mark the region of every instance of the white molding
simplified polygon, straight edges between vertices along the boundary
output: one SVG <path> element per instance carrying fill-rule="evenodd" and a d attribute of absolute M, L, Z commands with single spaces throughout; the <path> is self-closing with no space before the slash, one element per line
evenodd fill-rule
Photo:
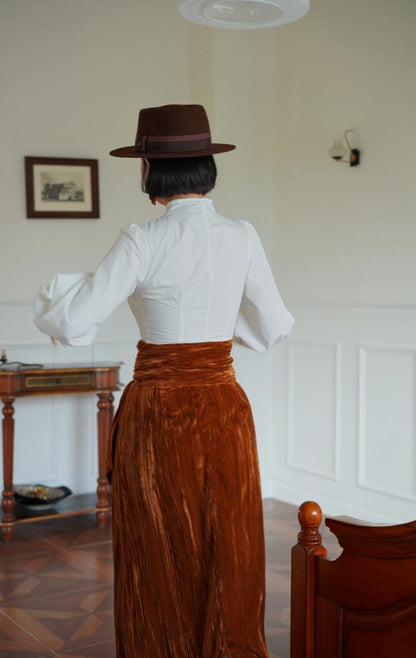
<path fill-rule="evenodd" d="M 369 352 L 385 354 L 399 354 L 412 356 L 416 357 L 416 347 L 411 345 L 401 345 L 399 346 L 390 344 L 382 343 L 359 343 L 358 348 Z"/>
<path fill-rule="evenodd" d="M 415 497 L 407 468 L 406 493 L 384 486 L 381 475 L 376 483 L 363 477 L 365 449 L 363 442 L 365 430 L 365 359 L 375 352 L 411 355 L 416 353 L 416 344 L 414 340 L 415 306 L 326 304 L 318 303 L 295 304 L 286 300 L 297 319 L 291 339 L 274 350 L 273 368 L 274 396 L 267 387 L 269 382 L 253 382 L 252 365 L 258 356 L 236 346 L 235 358 L 241 359 L 242 368 L 251 378 L 260 398 L 266 393 L 275 403 L 269 419 L 261 399 L 257 408 L 255 391 L 253 412 L 259 414 L 264 425 L 264 452 L 268 460 L 262 480 L 262 495 L 298 504 L 304 500 L 316 498 L 326 512 L 333 514 L 347 514 L 376 521 L 408 520 L 413 516 L 416 493 L 416 434 L 414 459 Z M 136 344 L 139 339 L 138 327 L 128 317 L 128 308 L 117 311 L 100 330 L 95 343 L 87 348 L 54 348 L 47 337 L 39 333 L 31 323 L 31 300 L 0 300 L 0 320 L 6 340 L 0 341 L 0 347 L 7 350 L 9 360 L 15 359 L 32 362 L 46 362 L 118 360 L 123 362 L 121 379 L 126 385 L 131 378 Z M 334 449 L 333 461 L 326 461 L 324 473 L 319 460 L 311 461 L 314 468 L 289 460 L 289 441 L 293 442 L 297 419 L 293 419 L 294 403 L 301 403 L 308 391 L 304 388 L 299 398 L 300 375 L 293 360 L 298 345 L 331 350 L 322 354 L 331 388 L 323 384 L 323 414 L 334 423 L 333 440 L 326 424 L 325 445 Z M 71 447 L 76 435 L 72 433 L 72 419 L 77 422 L 82 402 L 68 400 L 62 405 L 51 395 L 51 405 L 55 405 L 56 421 L 46 415 L 48 431 L 53 423 L 55 461 L 47 467 L 56 474 L 48 484 L 61 484 L 66 481 L 76 493 L 96 490 L 96 444 L 95 440 L 96 406 L 95 396 L 91 395 L 91 401 L 83 410 L 79 423 L 85 441 L 90 444 L 83 453 L 82 473 L 77 474 L 77 459 Z M 39 428 L 30 428 L 31 417 L 28 413 L 23 423 L 23 432 L 44 443 L 47 450 L 51 447 Z M 409 422 L 411 430 L 411 416 L 406 416 L 406 452 L 412 460 L 412 448 L 409 444 Z M 368 374 L 376 385 L 376 371 L 371 367 Z M 391 484 L 397 488 L 401 481 L 396 477 Z M 68 429 L 61 415 L 62 410 L 70 425 Z M 404 364 L 407 382 L 410 376 L 408 366 Z M 45 413 L 50 414 L 53 406 L 46 404 Z M 65 461 L 64 454 L 71 454 L 71 461 Z M 387 468 L 384 457 L 379 468 Z M 409 402 L 406 396 L 406 410 L 409 415 Z M 319 436 L 311 436 L 311 441 L 319 441 Z M 367 477 L 370 473 L 371 462 L 367 466 Z M 20 417 L 17 411 L 17 421 L 21 429 Z M 27 471 L 31 464 L 22 466 Z M 319 432 L 319 417 L 316 421 Z"/>
<path fill-rule="evenodd" d="M 14 471 L 17 482 L 42 482 L 49 485 L 68 484 L 75 493 L 82 493 L 96 490 L 98 469 L 97 448 L 97 397 L 94 393 L 88 394 L 88 400 L 77 401 L 77 392 L 70 396 L 51 395 L 42 397 L 44 408 L 41 416 L 36 413 L 36 422 L 31 421 L 31 413 L 21 414 L 24 409 L 18 408 L 31 403 L 34 398 L 30 396 L 16 397 L 14 414 L 16 436 L 30 442 L 30 450 L 47 451 L 47 457 L 35 466 L 31 462 L 29 448 L 25 459 L 25 450 L 21 451 L 19 440 L 19 462 L 15 461 Z M 55 364 L 85 361 L 120 361 L 129 370 L 133 371 L 135 346 L 138 340 L 136 331 L 130 339 L 124 336 L 119 339 L 101 337 L 93 345 L 82 348 L 54 347 L 45 336 L 40 336 L 40 341 L 26 340 L 7 340 L 0 343 L 0 348 L 5 349 L 9 360 L 17 360 L 29 363 Z M 75 442 L 82 431 L 83 460 L 81 476 L 77 471 Z M 115 355 L 100 358 L 100 349 Z M 46 435 L 42 424 L 42 418 L 45 418 L 45 425 L 48 429 Z M 121 382 L 126 383 L 132 378 L 125 375 Z M 64 456 L 69 452 L 72 456 L 69 463 Z M 115 395 L 117 403 L 122 391 Z M 66 427 L 67 418 L 70 422 L 70 427 Z M 82 417 L 78 416 L 81 409 Z M 132 357 L 127 358 L 128 352 Z"/>
<path fill-rule="evenodd" d="M 414 303 L 402 304 L 379 304 L 360 302 L 361 303 L 347 302 L 343 303 L 324 301 L 316 301 L 296 300 L 288 298 L 285 298 L 285 303 L 289 309 L 294 307 L 307 309 L 311 308 L 316 309 L 346 309 L 350 310 L 352 309 L 370 311 L 409 311 L 416 312 L 416 306 Z"/>
<path fill-rule="evenodd" d="M 275 490 L 274 481 L 272 480 L 262 480 L 261 483 L 261 487 L 262 497 L 263 499 L 276 497 L 274 495 Z"/>
<path fill-rule="evenodd" d="M 358 408 L 357 412 L 358 434 L 357 467 L 357 483 L 360 488 L 394 497 L 403 500 L 407 500 L 411 501 L 416 500 L 416 414 L 415 407 L 413 407 L 413 454 L 412 458 L 413 464 L 413 491 L 408 493 L 390 486 L 382 486 L 378 483 L 370 480 L 366 478 L 366 441 L 367 437 L 366 432 L 366 404 L 367 356 L 368 353 L 379 354 L 388 354 L 405 355 L 413 357 L 416 367 L 416 349 L 411 347 L 401 347 L 383 344 L 365 344 L 363 343 L 358 345 Z M 414 383 L 416 380 L 416 373 L 414 377 Z"/>
<path fill-rule="evenodd" d="M 311 301 L 285 297 L 285 303 L 288 308 L 295 307 L 301 308 L 343 309 L 374 310 L 393 310 L 416 311 L 416 304 L 412 302 L 401 304 L 386 303 L 386 304 L 381 303 L 375 304 L 371 302 L 352 302 L 354 301 L 340 303 L 336 301 Z M 33 297 L 17 299 L 4 298 L 0 298 L 0 306 L 31 306 L 33 302 Z"/>
<path fill-rule="evenodd" d="M 50 350 L 53 357 L 50 363 L 55 363 L 55 359 L 54 355 L 58 353 L 58 350 L 65 349 L 71 350 L 71 353 L 75 353 L 75 351 L 85 350 L 86 348 L 90 348 L 93 355 L 97 348 L 101 346 L 105 347 L 112 346 L 130 346 L 133 350 L 140 338 L 136 337 L 132 338 L 110 339 L 101 338 L 88 346 L 78 347 L 55 346 L 49 341 L 41 337 L 40 341 L 27 340 L 18 341 L 2 340 L 0 345 L 1 349 L 16 349 L 28 351 L 33 350 Z"/>
<path fill-rule="evenodd" d="M 134 338 L 123 338 L 115 340 L 116 339 L 109 339 L 101 338 L 93 343 L 92 346 L 94 353 L 99 346 L 107 347 L 112 345 L 115 346 L 124 346 L 128 345 L 132 349 L 136 348 L 137 341 L 138 343 L 141 338 L 135 336 Z"/>
<path fill-rule="evenodd" d="M 332 480 L 339 481 L 340 473 L 340 453 L 341 431 L 341 381 L 342 359 L 342 347 L 339 342 L 327 341 L 315 341 L 293 340 L 289 342 L 288 351 L 287 388 L 288 393 L 287 400 L 287 466 L 296 470 L 305 472 Z M 296 347 L 327 350 L 332 352 L 334 359 L 334 374 L 335 388 L 333 393 L 334 439 L 333 443 L 334 449 L 333 467 L 331 471 L 327 471 L 320 469 L 312 468 L 306 464 L 299 463 L 294 461 L 294 411 L 295 373 L 294 359 Z"/>
<path fill-rule="evenodd" d="M 38 482 L 42 482 L 46 484 L 56 481 L 58 476 L 58 465 L 57 442 L 54 438 L 56 435 L 56 412 L 55 399 L 51 400 L 51 404 L 44 410 L 42 418 L 48 415 L 50 419 L 51 433 L 51 453 L 47 470 L 46 468 L 35 474 L 31 473 L 31 465 L 29 460 L 25 460 L 20 474 L 16 461 L 17 446 L 16 439 L 22 436 L 20 428 L 24 429 L 25 425 L 19 423 L 22 419 L 19 409 L 19 405 L 29 398 L 21 397 L 17 396 L 13 404 L 15 410 L 13 418 L 15 422 L 14 431 L 14 466 L 13 470 L 14 476 L 14 482 L 20 484 L 34 484 Z M 28 454 L 37 449 L 37 442 L 28 440 L 29 446 L 27 450 Z M 36 432 L 37 426 L 31 425 L 29 429 Z M 41 466 L 45 466 L 44 460 Z"/>
<path fill-rule="evenodd" d="M 366 453 L 365 446 L 366 422 L 365 386 L 366 386 L 367 371 L 366 348 L 360 345 L 358 348 L 358 407 L 357 412 L 358 434 L 357 467 L 358 486 L 362 487 L 365 479 L 365 461 Z"/>
<path fill-rule="evenodd" d="M 408 514 L 398 514 L 379 511 L 384 508 L 382 506 L 372 507 L 362 502 L 358 503 L 353 500 L 332 495 L 333 494 L 325 493 L 320 489 L 314 490 L 310 488 L 306 489 L 283 482 L 275 480 L 270 480 L 262 483 L 262 497 L 266 498 L 270 497 L 299 507 L 302 502 L 312 500 L 318 503 L 322 510 L 324 515 L 337 516 L 348 516 L 374 523 L 381 523 L 396 524 L 408 522 L 414 518 L 414 506 L 410 504 L 411 510 Z M 294 543 L 296 543 L 296 535 L 294 535 Z M 293 519 L 296 520 L 296 514 Z"/>
<path fill-rule="evenodd" d="M 33 299 L 24 299 L 24 298 L 20 300 L 0 299 L 0 306 L 31 306 L 33 302 Z"/>

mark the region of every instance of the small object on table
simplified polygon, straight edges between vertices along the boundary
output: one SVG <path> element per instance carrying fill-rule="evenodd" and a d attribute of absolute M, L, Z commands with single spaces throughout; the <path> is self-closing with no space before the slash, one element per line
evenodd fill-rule
<path fill-rule="evenodd" d="M 7 370 L 12 370 L 27 369 L 31 368 L 36 369 L 43 368 L 43 365 L 35 363 L 31 364 L 15 361 L 9 362 L 7 358 L 6 351 L 5 349 L 2 349 L 0 359 L 0 369 Z"/>

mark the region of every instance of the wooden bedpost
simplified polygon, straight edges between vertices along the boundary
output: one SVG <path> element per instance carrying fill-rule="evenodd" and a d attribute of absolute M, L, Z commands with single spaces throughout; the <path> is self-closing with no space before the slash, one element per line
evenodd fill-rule
<path fill-rule="evenodd" d="M 326 556 L 327 552 L 322 545 L 322 539 L 319 529 L 322 519 L 322 512 L 320 506 L 314 501 L 305 501 L 298 510 L 298 519 L 301 527 L 297 543 L 292 549 L 291 592 L 291 627 L 297 629 L 296 634 L 291 633 L 291 658 L 312 658 L 314 653 L 314 556 Z"/>

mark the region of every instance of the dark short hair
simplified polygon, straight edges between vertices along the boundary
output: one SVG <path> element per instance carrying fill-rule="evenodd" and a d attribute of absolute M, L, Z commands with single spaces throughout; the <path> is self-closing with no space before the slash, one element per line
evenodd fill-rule
<path fill-rule="evenodd" d="M 180 194 L 207 194 L 215 186 L 217 171 L 214 159 L 212 155 L 178 158 L 157 158 L 149 159 L 150 167 L 147 174 L 146 180 L 142 180 L 142 190 L 146 193 L 153 197 L 166 198 Z"/>

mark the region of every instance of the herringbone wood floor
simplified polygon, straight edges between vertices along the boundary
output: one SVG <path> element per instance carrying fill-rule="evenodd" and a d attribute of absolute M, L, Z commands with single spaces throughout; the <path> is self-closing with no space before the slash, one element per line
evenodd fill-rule
<path fill-rule="evenodd" d="M 99 529 L 92 514 L 19 525 L 16 529 L 14 540 L 10 545 L 0 544 L 0 658 L 51 658 L 56 655 L 62 658 L 115 658 L 112 616 L 112 564 L 110 527 Z M 290 580 L 290 548 L 295 543 L 298 530 L 295 507 L 268 498 L 264 503 L 267 567 L 266 635 L 271 658 L 289 658 Z M 334 541 L 325 536 L 325 545 L 336 551 Z"/>

